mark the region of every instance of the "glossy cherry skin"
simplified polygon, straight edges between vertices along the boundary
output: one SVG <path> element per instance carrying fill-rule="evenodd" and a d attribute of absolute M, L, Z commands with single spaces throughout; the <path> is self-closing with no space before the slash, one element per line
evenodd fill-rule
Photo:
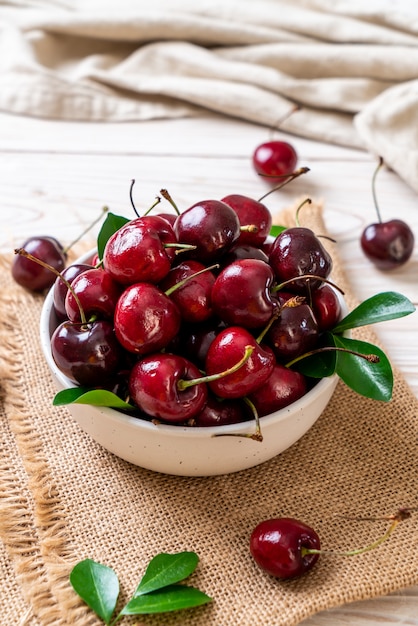
<path fill-rule="evenodd" d="M 316 531 L 304 523 L 292 518 L 273 518 L 262 522 L 255 527 L 250 538 L 250 551 L 257 565 L 269 574 L 280 579 L 289 579 L 300 576 L 312 568 L 319 558 L 319 554 L 310 554 L 302 555 L 302 548 L 320 550 L 320 540 Z"/>
<path fill-rule="evenodd" d="M 180 312 L 174 302 L 156 286 L 150 283 L 137 283 L 126 288 L 120 297 L 116 305 L 114 317 L 114 326 L 117 339 L 125 349 L 130 352 L 142 355 L 161 350 L 167 346 L 177 334 L 180 328 L 181 320 Z"/>
<path fill-rule="evenodd" d="M 269 260 L 278 282 L 282 282 L 292 279 L 296 279 L 286 286 L 286 290 L 305 293 L 308 289 L 312 290 L 318 288 L 321 283 L 321 278 L 327 278 L 332 270 L 332 258 L 312 230 L 302 227 L 293 227 L 285 230 L 276 237 L 270 253 Z M 298 280 L 297 278 L 308 274 L 319 276 L 319 279 L 312 279 Z"/>
<path fill-rule="evenodd" d="M 242 229 L 238 239 L 238 244 L 247 244 L 255 246 L 261 246 L 269 235 L 272 224 L 272 216 L 268 208 L 262 203 L 252 198 L 238 194 L 231 194 L 222 198 L 222 202 L 224 202 L 234 209 L 238 216 L 241 227 L 252 225 L 258 229 L 254 231 Z"/>
<path fill-rule="evenodd" d="M 311 350 L 317 345 L 318 337 L 318 326 L 310 306 L 305 303 L 295 307 L 284 307 L 276 321 L 274 321 L 267 334 L 268 341 L 275 354 L 278 359 L 287 362 Z"/>
<path fill-rule="evenodd" d="M 178 386 L 179 380 L 195 380 L 201 378 L 201 373 L 195 365 L 181 356 L 165 353 L 154 353 L 141 359 L 133 366 L 129 379 L 129 391 L 132 399 L 138 407 L 152 417 L 175 423 L 184 422 L 192 418 L 201 411 L 207 399 L 207 387 L 205 383 L 199 383 L 182 390 Z"/>
<path fill-rule="evenodd" d="M 103 257 L 104 266 L 114 280 L 124 285 L 128 285 L 144 281 L 157 283 L 165 277 L 171 267 L 173 250 L 167 252 L 164 243 L 177 243 L 177 240 L 169 223 L 165 219 L 154 216 L 147 219 L 147 217 L 134 219 L 123 226 L 110 237 L 105 246 Z M 156 220 L 159 227 L 156 227 Z"/>
<path fill-rule="evenodd" d="M 270 376 L 263 385 L 248 397 L 253 403 L 260 417 L 270 414 L 287 406 L 304 396 L 308 392 L 308 387 L 306 379 L 304 375 L 298 372 L 285 367 L 280 364 L 276 364 Z"/>
<path fill-rule="evenodd" d="M 184 325 L 180 332 L 180 344 L 179 348 L 185 356 L 193 362 L 204 371 L 207 353 L 210 345 L 219 332 L 227 326 L 216 318 L 211 318 L 206 322 L 191 326 L 189 325 Z"/>
<path fill-rule="evenodd" d="M 312 302 L 312 309 L 318 325 L 319 332 L 330 330 L 337 324 L 341 317 L 342 310 L 340 301 L 336 292 L 329 284 L 323 284 L 321 287 L 313 291 L 311 296 Z"/>
<path fill-rule="evenodd" d="M 67 314 L 65 308 L 65 301 L 68 289 L 67 285 L 63 281 L 60 277 L 57 277 L 54 283 L 53 292 L 53 301 L 54 309 L 59 319 L 63 320 L 67 318 Z M 83 272 L 89 269 L 93 269 L 91 265 L 84 263 L 76 263 L 68 266 L 61 274 L 71 286 L 74 279 Z"/>
<path fill-rule="evenodd" d="M 271 288 L 274 278 L 273 272 L 269 264 L 256 259 L 243 259 L 234 262 L 225 267 L 217 277 L 212 289 L 212 305 L 216 315 L 225 322 L 234 325 L 242 326 L 246 328 L 259 328 L 265 325 L 271 318 L 276 307 L 276 301 L 271 298 Z"/>
<path fill-rule="evenodd" d="M 380 270 L 390 270 L 398 268 L 407 262 L 411 257 L 414 247 L 414 235 L 411 229 L 404 221 L 398 219 L 394 219 L 390 221 L 372 224 L 366 227 L 361 236 L 360 242 L 363 251 L 367 258 Z"/>
<path fill-rule="evenodd" d="M 247 395 L 264 384 L 273 370 L 275 359 L 272 352 L 261 347 L 248 330 L 238 326 L 231 326 L 220 332 L 210 344 L 206 358 L 205 369 L 207 375 L 218 374 L 236 365 L 244 356 L 246 346 L 251 346 L 255 349 L 245 363 L 236 371 L 208 384 L 214 394 L 223 398 L 239 398 Z"/>
<path fill-rule="evenodd" d="M 247 244 L 242 244 L 238 243 L 233 246 L 226 255 L 222 257 L 220 261 L 220 265 L 222 269 L 234 261 L 245 259 L 256 259 L 264 261 L 266 263 L 270 262 L 268 256 L 261 248 L 251 245 Z"/>
<path fill-rule="evenodd" d="M 273 140 L 261 144 L 254 151 L 252 160 L 255 171 L 272 184 L 278 184 L 285 181 L 284 175 L 290 174 L 295 170 L 298 160 L 298 156 L 292 145 L 285 141 Z"/>
<path fill-rule="evenodd" d="M 51 338 L 51 350 L 52 356 L 58 368 L 71 380 L 81 385 L 91 387 L 102 387 L 110 381 L 119 370 L 123 353 L 121 347 L 116 339 L 112 323 L 107 321 L 98 321 L 87 324 L 80 324 L 67 321 L 61 323 L 55 330 Z"/>
<path fill-rule="evenodd" d="M 33 292 L 41 292 L 50 287 L 54 284 L 57 275 L 50 270 L 43 267 L 32 260 L 17 254 L 13 259 L 11 271 L 14 280 L 20 285 Z M 25 249 L 28 253 L 54 268 L 56 270 L 61 273 L 64 269 L 66 264 L 66 256 L 60 243 L 53 237 L 41 237 L 32 237 L 25 241 L 21 247 Z"/>
<path fill-rule="evenodd" d="M 72 291 L 68 290 L 65 301 L 65 310 L 69 320 L 77 322 L 81 321 L 80 309 L 73 294 L 73 292 L 77 295 L 87 320 L 92 318 L 113 320 L 116 304 L 122 292 L 122 286 L 114 280 L 108 272 L 102 268 L 91 268 L 77 275 L 71 283 Z"/>
<path fill-rule="evenodd" d="M 234 400 L 220 399 L 210 394 L 204 407 L 193 419 L 190 425 L 200 427 L 208 427 L 221 426 L 240 423 L 249 420 L 250 416 L 248 410 L 242 401 L 236 399 Z"/>
<path fill-rule="evenodd" d="M 199 323 L 208 320 L 213 314 L 211 298 L 212 288 L 215 281 L 215 276 L 210 270 L 202 271 L 207 267 L 200 262 L 192 260 L 188 260 L 180 263 L 171 269 L 165 278 L 160 282 L 159 287 L 165 292 L 187 278 L 188 280 L 181 286 L 172 291 L 169 296 L 176 304 L 181 314 L 182 322 L 193 323 Z"/>
<path fill-rule="evenodd" d="M 237 215 L 231 207 L 219 200 L 206 200 L 197 203 L 180 214 L 175 221 L 174 230 L 178 240 L 185 244 L 196 246 L 194 251 L 187 253 L 188 256 L 205 264 L 215 262 L 226 252 L 231 248 L 240 235 L 240 223 Z"/>

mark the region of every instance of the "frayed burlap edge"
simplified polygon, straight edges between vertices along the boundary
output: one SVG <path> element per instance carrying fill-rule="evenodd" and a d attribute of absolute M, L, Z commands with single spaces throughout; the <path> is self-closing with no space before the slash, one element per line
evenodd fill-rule
<path fill-rule="evenodd" d="M 8 307 L 6 295 L 3 320 L 0 329 L 0 373 L 5 412 L 9 417 L 8 424 L 10 431 L 9 447 L 4 446 L 0 471 L 0 533 L 15 570 L 24 598 L 30 607 L 26 614 L 36 616 L 42 624 L 63 625 L 80 621 L 87 625 L 98 623 L 94 617 L 79 600 L 68 585 L 68 564 L 65 559 L 72 552 L 67 544 L 65 511 L 51 476 L 47 460 L 43 454 L 42 443 L 32 427 L 30 409 L 23 400 L 20 391 L 19 379 L 21 375 L 19 354 L 22 350 L 22 344 L 15 330 L 13 315 L 7 316 Z M 19 306 L 28 307 L 34 298 L 22 290 L 19 296 Z M 10 442 L 14 443 L 23 468 L 17 467 L 12 455 L 13 450 L 10 446 Z M 0 271 L 11 271 L 8 259 L 0 258 Z"/>

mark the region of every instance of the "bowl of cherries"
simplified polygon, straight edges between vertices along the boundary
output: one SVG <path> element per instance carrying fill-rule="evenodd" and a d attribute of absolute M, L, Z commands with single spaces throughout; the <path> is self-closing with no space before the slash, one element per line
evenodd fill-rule
<path fill-rule="evenodd" d="M 328 404 L 340 379 L 358 393 L 383 401 L 391 399 L 393 373 L 386 355 L 377 347 L 351 338 L 350 329 L 412 313 L 413 305 L 399 293 L 377 294 L 349 313 L 339 287 L 332 282 L 332 258 L 320 238 L 311 230 L 299 225 L 289 228 L 272 225 L 272 215 L 264 203 L 235 193 L 219 200 L 203 200 L 180 212 L 168 194 L 161 192 L 175 210 L 167 213 L 146 212 L 131 219 L 108 212 L 97 237 L 97 247 L 56 274 L 55 282 L 46 295 L 41 315 L 40 332 L 43 353 L 58 389 L 52 403 L 66 406 L 81 428 L 106 449 L 131 463 L 153 471 L 182 476 L 207 476 L 241 471 L 271 459 L 298 441 L 314 424 Z M 42 263 L 22 248 L 15 252 L 26 261 Z"/>

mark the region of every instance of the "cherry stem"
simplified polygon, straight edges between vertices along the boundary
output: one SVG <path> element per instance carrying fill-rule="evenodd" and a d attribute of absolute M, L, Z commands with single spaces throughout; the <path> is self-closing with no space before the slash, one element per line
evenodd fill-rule
<path fill-rule="evenodd" d="M 383 165 L 384 162 L 382 157 L 379 157 L 379 161 L 377 166 L 375 169 L 372 179 L 372 193 L 374 204 L 376 211 L 379 223 L 382 223 L 382 220 L 376 194 L 376 181 L 377 175 Z"/>
<path fill-rule="evenodd" d="M 133 209 L 138 218 L 140 215 L 136 208 L 135 204 L 133 200 L 133 188 L 135 184 L 135 179 L 132 179 L 131 182 L 129 193 L 130 201 Z"/>
<path fill-rule="evenodd" d="M 335 351 L 344 352 L 362 358 L 370 363 L 379 363 L 380 359 L 377 355 L 373 354 L 368 354 L 360 353 L 356 351 L 340 347 L 334 346 L 324 346 L 324 347 L 309 351 L 295 358 L 286 364 L 285 367 L 288 368 L 292 367 L 294 364 L 300 361 L 305 358 L 312 356 L 316 354 L 328 351 Z"/>
<path fill-rule="evenodd" d="M 220 379 L 230 374 L 234 373 L 242 367 L 249 358 L 254 350 L 254 347 L 250 345 L 246 345 L 244 355 L 236 364 L 224 371 L 219 373 L 201 377 L 202 378 L 187 380 L 181 379 L 177 382 L 177 386 L 180 391 L 182 391 L 188 388 L 197 384 L 205 383 L 209 383 Z"/>
<path fill-rule="evenodd" d="M 169 193 L 167 189 L 161 189 L 160 192 L 164 199 L 166 199 L 172 206 L 177 214 L 178 215 L 180 215 L 180 211 Z"/>
<path fill-rule="evenodd" d="M 253 414 L 256 423 L 255 432 L 251 433 L 218 433 L 214 434 L 214 437 L 228 436 L 232 436 L 248 438 L 259 442 L 263 442 L 263 436 L 261 431 L 260 420 L 258 412 L 254 404 L 248 397 L 244 397 L 243 399 L 245 403 L 249 406 Z"/>
<path fill-rule="evenodd" d="M 177 283 L 176 283 L 166 290 L 165 293 L 166 296 L 170 296 L 173 292 L 180 288 L 189 281 L 199 275 L 208 271 L 220 268 L 219 264 L 215 264 L 207 267 L 194 273 L 186 277 Z"/>
<path fill-rule="evenodd" d="M 248 224 L 250 225 L 246 225 L 240 226 L 240 231 L 243 232 L 253 233 L 257 233 L 259 229 L 258 228 L 255 224 Z"/>
<path fill-rule="evenodd" d="M 165 248 L 175 248 L 176 250 L 175 255 L 179 254 L 183 252 L 191 250 L 195 250 L 197 246 L 190 244 L 185 244 L 179 243 L 175 242 L 177 243 L 164 243 L 163 246 Z"/>
<path fill-rule="evenodd" d="M 81 234 L 68 245 L 63 249 L 63 254 L 66 255 L 70 249 L 98 223 L 102 218 L 103 214 L 107 213 L 110 209 L 106 206 L 104 206 L 101 213 L 88 227 L 84 229 Z"/>
<path fill-rule="evenodd" d="M 272 193 L 279 190 L 286 185 L 301 175 L 306 173 L 310 171 L 310 168 L 306 167 L 302 167 L 292 173 L 281 175 L 274 175 L 275 178 L 283 178 L 284 180 L 283 182 L 269 190 L 257 200 L 260 202 Z M 260 175 L 268 178 L 268 175 L 261 175 Z"/>
<path fill-rule="evenodd" d="M 326 550 L 302 547 L 301 552 L 302 557 L 303 557 L 309 554 L 326 554 L 340 556 L 356 556 L 372 550 L 378 547 L 386 541 L 393 532 L 400 522 L 411 517 L 411 513 L 409 509 L 400 509 L 396 514 L 388 518 L 383 519 L 388 519 L 391 523 L 385 533 L 376 540 L 369 544 L 360 548 L 346 551 L 342 551 Z M 369 521 L 375 521 L 374 519 Z"/>
<path fill-rule="evenodd" d="M 14 253 L 22 256 L 34 262 L 55 274 L 66 286 L 68 290 L 72 293 L 79 309 L 81 321 L 83 325 L 87 323 L 87 319 L 80 301 L 77 295 L 71 285 L 60 272 L 50 265 L 41 260 L 29 253 L 23 248 L 14 249 Z"/>
<path fill-rule="evenodd" d="M 154 202 L 147 210 L 143 215 L 143 217 L 148 215 L 155 207 L 156 206 L 161 202 L 161 198 L 158 196 L 157 196 Z"/>
<path fill-rule="evenodd" d="M 331 281 L 325 278 L 318 275 L 310 274 L 305 274 L 303 275 L 294 277 L 283 282 L 278 285 L 274 286 L 271 291 L 274 293 L 281 290 L 284 287 L 289 284 L 291 284 L 302 279 L 318 279 L 322 282 L 327 283 L 338 291 L 344 296 L 344 291 L 337 285 Z"/>
<path fill-rule="evenodd" d="M 313 201 L 309 198 L 306 198 L 298 207 L 296 211 L 295 218 L 296 226 L 300 228 L 299 214 L 302 208 L 307 204 L 311 204 L 312 202 Z"/>
<path fill-rule="evenodd" d="M 290 298 L 282 305 L 275 310 L 272 316 L 267 324 L 261 332 L 256 339 L 256 343 L 260 344 L 270 329 L 272 325 L 277 319 L 280 315 L 281 311 L 285 308 L 295 307 L 300 305 L 305 301 L 305 297 L 301 296 L 296 296 Z"/>

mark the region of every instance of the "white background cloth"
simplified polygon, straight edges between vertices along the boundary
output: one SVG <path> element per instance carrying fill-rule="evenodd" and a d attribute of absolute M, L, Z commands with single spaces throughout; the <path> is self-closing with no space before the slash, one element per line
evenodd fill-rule
<path fill-rule="evenodd" d="M 35 0 L 27 2 L 14 0 L 0 3 L 0 110 L 20 114 L 69 120 L 118 121 L 197 115 L 208 110 L 273 127 L 297 104 L 301 108 L 282 123 L 282 130 L 314 139 L 368 150 L 380 157 L 418 192 L 418 6 L 411 0 L 277 0 L 119 0 L 113 4 L 97 0 Z"/>

